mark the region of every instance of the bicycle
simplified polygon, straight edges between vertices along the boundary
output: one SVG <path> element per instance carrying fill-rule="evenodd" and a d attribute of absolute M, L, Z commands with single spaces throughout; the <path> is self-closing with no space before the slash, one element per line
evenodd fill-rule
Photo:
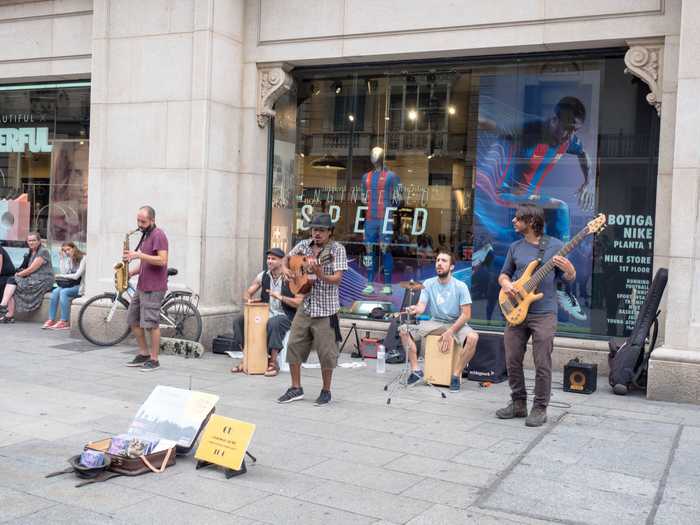
<path fill-rule="evenodd" d="M 112 346 L 118 344 L 128 337 L 131 330 L 126 321 L 130 299 L 137 292 L 129 282 L 126 294 L 120 294 L 113 292 L 107 292 L 94 296 L 87 300 L 80 310 L 78 318 L 78 327 L 82 336 L 91 343 L 98 346 Z M 177 290 L 167 292 L 160 306 L 160 327 L 162 336 L 196 341 L 200 339 L 202 331 L 202 321 L 198 306 L 198 295 L 188 290 Z M 177 275 L 178 271 L 174 268 L 168 268 L 168 277 Z"/>

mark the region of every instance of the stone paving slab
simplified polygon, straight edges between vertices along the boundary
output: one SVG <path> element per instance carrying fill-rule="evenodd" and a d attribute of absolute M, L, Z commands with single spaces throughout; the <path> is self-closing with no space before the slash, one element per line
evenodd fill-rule
<path fill-rule="evenodd" d="M 546 426 L 536 429 L 526 428 L 522 419 L 507 421 L 495 419 L 493 413 L 509 399 L 505 382 L 486 389 L 465 381 L 462 392 L 442 398 L 423 385 L 395 393 L 389 406 L 383 387 L 402 367 L 390 364 L 385 375 L 376 375 L 372 362 L 365 368 L 336 370 L 332 405 L 321 408 L 312 405 L 321 385 L 319 369 L 302 369 L 307 400 L 285 406 L 274 402 L 288 387 L 288 373 L 272 378 L 229 374 L 232 359 L 209 354 L 198 360 L 163 355 L 161 371 L 146 375 L 123 365 L 135 352 L 127 345 L 81 352 L 66 349 L 78 342 L 65 333 L 49 333 L 30 323 L 0 326 L 4 351 L 0 379 L 0 523 L 140 524 L 145 523 L 258 523 L 447 524 L 642 523 L 671 524 L 698 523 L 700 480 L 700 408 L 692 406 L 648 401 L 637 393 L 622 398 L 611 394 L 604 378 L 599 378 L 600 389 L 590 397 L 568 393 L 555 386 Z M 193 455 L 178 457 L 177 464 L 160 475 L 115 478 L 103 484 L 76 488 L 72 475 L 46 479 L 44 474 L 67 467 L 67 458 L 79 452 L 85 442 L 125 431 L 144 398 L 159 384 L 200 390 L 220 395 L 216 413 L 257 423 L 250 450 L 260 459 L 245 475 L 227 480 L 217 468 L 196 470 Z M 528 384 L 533 382 L 532 371 L 526 372 Z M 555 385 L 560 385 L 561 374 L 555 373 Z"/>
<path fill-rule="evenodd" d="M 49 507 L 31 512 L 11 521 L 3 522 L 12 525 L 37 525 L 56 524 L 79 525 L 104 525 L 108 523 L 111 525 L 125 525 L 127 523 L 110 515 L 88 511 L 79 507 L 69 505 L 53 504 Z"/>
<path fill-rule="evenodd" d="M 394 494 L 376 490 L 369 490 L 352 485 L 334 482 L 328 482 L 307 493 L 300 495 L 300 499 L 329 507 L 338 508 L 350 512 L 357 512 L 370 517 L 394 521 L 398 523 L 404 523 L 423 512 L 433 504 L 417 499 L 403 497 L 399 498 Z"/>
<path fill-rule="evenodd" d="M 0 487 L 0 524 L 55 505 L 55 503 L 47 499 L 20 491 L 5 487 Z"/>

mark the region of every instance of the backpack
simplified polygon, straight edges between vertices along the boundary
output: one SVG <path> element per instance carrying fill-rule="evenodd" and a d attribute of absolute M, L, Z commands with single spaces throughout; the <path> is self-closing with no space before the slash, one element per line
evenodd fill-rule
<path fill-rule="evenodd" d="M 400 318 L 394 318 L 390 321 L 387 333 L 383 342 L 386 354 L 386 363 L 391 364 L 398 364 L 405 363 L 406 359 L 406 352 L 401 342 L 398 329 L 400 322 Z"/>

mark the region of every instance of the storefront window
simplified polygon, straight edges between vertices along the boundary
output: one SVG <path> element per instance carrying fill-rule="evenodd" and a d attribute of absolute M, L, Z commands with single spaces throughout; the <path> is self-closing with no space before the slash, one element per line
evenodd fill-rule
<path fill-rule="evenodd" d="M 57 253 L 62 241 L 72 241 L 84 248 L 86 239 L 90 96 L 89 81 L 72 83 L 23 86 L 0 86 L 0 244 L 6 247 L 15 262 L 19 263 L 25 250 L 25 239 L 29 231 L 38 231 L 48 243 L 57 265 Z"/>
<path fill-rule="evenodd" d="M 560 332 L 583 336 L 625 335 L 630 329 L 651 277 L 659 118 L 645 100 L 646 87 L 625 73 L 621 53 L 467 63 L 399 65 L 347 70 L 319 69 L 296 71 L 295 91 L 278 101 L 276 108 L 270 243 L 286 250 L 305 235 L 304 222 L 314 211 L 329 211 L 335 223 L 335 239 L 346 246 L 351 265 L 341 285 L 341 304 L 348 315 L 372 301 L 397 311 L 403 302 L 402 281 L 422 281 L 435 275 L 434 256 L 438 249 L 456 254 L 455 277 L 469 284 L 473 300 L 473 326 L 500 329 L 505 325 L 497 304 L 497 278 L 509 245 L 518 238 L 510 224 L 518 202 L 537 202 L 545 208 L 547 234 L 568 243 L 598 212 L 610 215 L 608 229 L 596 238 L 586 237 L 569 255 L 579 275 L 572 285 L 558 287 Z"/>

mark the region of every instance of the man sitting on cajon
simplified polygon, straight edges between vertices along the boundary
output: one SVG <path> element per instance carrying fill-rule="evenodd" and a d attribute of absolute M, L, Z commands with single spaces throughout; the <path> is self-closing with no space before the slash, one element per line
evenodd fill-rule
<path fill-rule="evenodd" d="M 423 372 L 419 369 L 417 359 L 416 341 L 439 329 L 445 329 L 440 338 L 440 350 L 445 353 L 450 351 L 455 340 L 461 349 L 454 363 L 450 385 L 450 392 L 460 392 L 462 371 L 475 354 L 478 335 L 467 323 L 471 316 L 471 299 L 467 284 L 452 277 L 455 259 L 453 254 L 440 250 L 437 255 L 435 264 L 437 276 L 426 280 L 417 305 L 407 307 L 407 312 L 412 315 L 421 315 L 428 307 L 431 319 L 420 322 L 416 325 L 401 325 L 400 330 L 401 341 L 407 352 L 412 372 L 407 381 L 408 385 L 423 379 Z"/>
<path fill-rule="evenodd" d="M 294 295 L 289 288 L 281 272 L 282 264 L 285 254 L 280 248 L 271 248 L 266 252 L 268 270 L 257 275 L 251 285 L 244 293 L 244 300 L 247 304 L 252 301 L 253 295 L 260 289 L 262 302 L 269 303 L 270 316 L 267 325 L 268 367 L 264 375 L 268 377 L 276 376 L 278 372 L 277 357 L 283 346 L 284 339 L 291 326 L 297 308 L 303 300 L 303 295 Z M 236 341 L 244 342 L 244 315 L 240 314 L 234 318 L 233 327 Z M 230 371 L 234 373 L 246 372 L 246 363 L 242 362 Z"/>

